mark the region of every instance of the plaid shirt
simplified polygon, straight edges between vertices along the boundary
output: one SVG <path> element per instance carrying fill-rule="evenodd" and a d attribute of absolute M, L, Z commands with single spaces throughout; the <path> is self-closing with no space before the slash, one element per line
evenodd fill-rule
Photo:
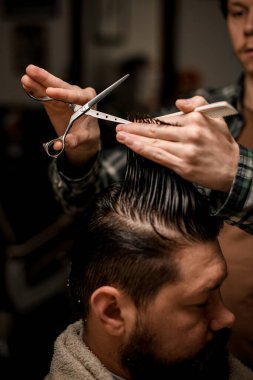
<path fill-rule="evenodd" d="M 92 167 L 83 177 L 74 179 L 63 174 L 64 166 L 54 159 L 50 166 L 50 176 L 56 196 L 66 213 L 76 214 L 84 211 L 89 201 L 93 195 L 111 183 L 117 181 L 123 177 L 126 165 L 126 150 L 122 145 L 113 149 L 102 149 Z M 253 234 L 253 151 L 240 146 L 240 157 L 236 176 L 229 194 L 198 187 L 199 191 L 207 195 L 211 203 L 213 213 L 222 216 L 228 223 L 238 226 L 248 232 Z M 230 116 L 225 118 L 232 134 L 235 139 L 239 137 L 243 124 L 243 120 L 240 112 L 242 108 L 243 78 L 242 76 L 238 82 L 234 85 L 219 89 L 198 89 L 193 95 L 201 95 L 210 103 L 222 100 L 226 100 L 231 104 L 239 111 L 238 115 Z"/>

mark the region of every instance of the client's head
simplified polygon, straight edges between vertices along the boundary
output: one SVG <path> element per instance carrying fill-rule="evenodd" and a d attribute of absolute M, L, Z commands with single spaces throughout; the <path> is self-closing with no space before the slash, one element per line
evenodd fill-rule
<path fill-rule="evenodd" d="M 226 343 L 229 330 L 234 320 L 234 316 L 223 304 L 220 293 L 220 287 L 227 274 L 226 264 L 221 252 L 217 238 L 223 221 L 211 214 L 208 202 L 193 185 L 166 168 L 128 151 L 127 169 L 124 180 L 111 186 L 96 197 L 89 210 L 81 227 L 80 236 L 73 249 L 70 285 L 73 298 L 78 306 L 84 323 L 84 341 L 107 368 L 119 376 L 128 379 L 150 379 L 177 376 L 177 377 L 193 375 L 197 379 L 227 379 L 229 371 L 226 356 Z"/>

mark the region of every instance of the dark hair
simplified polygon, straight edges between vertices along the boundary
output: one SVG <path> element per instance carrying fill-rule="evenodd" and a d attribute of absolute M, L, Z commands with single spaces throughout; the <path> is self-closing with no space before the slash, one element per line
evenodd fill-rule
<path fill-rule="evenodd" d="M 194 185 L 186 181 L 167 168 L 146 159 L 128 150 L 127 168 L 124 180 L 109 187 L 97 196 L 91 206 L 80 229 L 80 237 L 76 242 L 72 251 L 72 264 L 70 276 L 70 287 L 74 300 L 80 307 L 81 317 L 86 318 L 88 313 L 90 296 L 98 287 L 111 284 L 120 288 L 129 295 L 137 307 L 145 305 L 165 283 L 177 281 L 180 275 L 177 268 L 178 251 L 182 248 L 195 242 L 201 242 L 215 240 L 223 222 L 218 218 L 211 215 L 208 202 L 199 192 Z"/>
<path fill-rule="evenodd" d="M 224 17 L 227 18 L 228 12 L 228 0 L 219 0 L 220 6 L 220 8 Z"/>

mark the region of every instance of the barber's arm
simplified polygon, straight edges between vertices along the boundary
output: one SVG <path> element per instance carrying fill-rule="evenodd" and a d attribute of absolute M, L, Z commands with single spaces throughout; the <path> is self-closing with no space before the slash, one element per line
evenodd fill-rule
<path fill-rule="evenodd" d="M 236 174 L 231 187 L 229 193 L 225 193 L 217 191 L 211 191 L 206 189 L 206 194 L 208 191 L 214 212 L 224 217 L 228 223 L 238 226 L 247 232 L 253 234 L 253 151 L 240 145 L 239 147 L 240 153 Z"/>
<path fill-rule="evenodd" d="M 108 186 L 110 184 L 123 178 L 126 165 L 126 150 L 121 148 L 111 150 L 101 150 L 95 158 L 91 166 L 85 167 L 80 176 L 76 176 L 71 172 L 71 168 L 66 169 L 66 163 L 58 162 L 60 161 L 60 157 L 52 160 L 49 169 L 49 176 L 51 180 L 54 192 L 57 199 L 67 214 L 77 214 L 82 213 L 90 202 L 91 198 L 97 193 Z M 61 155 L 61 159 L 65 160 Z"/>

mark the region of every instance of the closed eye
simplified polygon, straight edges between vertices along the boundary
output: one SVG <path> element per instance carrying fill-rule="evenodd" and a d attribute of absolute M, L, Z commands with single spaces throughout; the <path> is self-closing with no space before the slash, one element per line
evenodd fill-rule
<path fill-rule="evenodd" d="M 231 17 L 238 18 L 242 17 L 246 15 L 247 11 L 243 9 L 239 9 L 237 10 L 229 10 L 229 14 Z"/>
<path fill-rule="evenodd" d="M 209 302 L 205 302 L 200 304 L 194 305 L 198 308 L 203 308 L 207 307 L 208 303 Z"/>

